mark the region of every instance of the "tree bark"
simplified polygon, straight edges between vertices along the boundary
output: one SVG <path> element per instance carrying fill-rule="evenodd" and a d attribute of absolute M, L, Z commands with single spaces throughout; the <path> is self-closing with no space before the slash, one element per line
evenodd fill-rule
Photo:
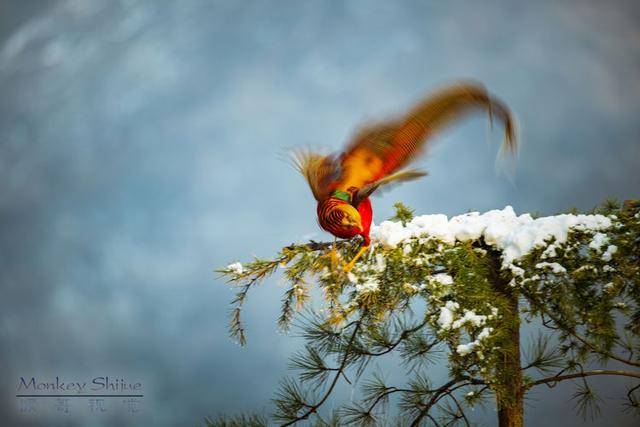
<path fill-rule="evenodd" d="M 520 350 L 520 320 L 518 304 L 518 294 L 517 289 L 511 287 L 505 278 L 500 275 L 501 267 L 501 261 L 500 254 L 490 249 L 492 262 L 492 284 L 500 299 L 506 302 L 506 309 L 502 307 L 502 319 L 508 329 L 505 339 L 500 345 L 504 352 L 500 365 L 496 367 L 496 376 L 497 382 L 496 393 L 499 427 L 524 427 L 524 407 L 523 403 L 524 393 L 524 385 L 521 367 Z"/>

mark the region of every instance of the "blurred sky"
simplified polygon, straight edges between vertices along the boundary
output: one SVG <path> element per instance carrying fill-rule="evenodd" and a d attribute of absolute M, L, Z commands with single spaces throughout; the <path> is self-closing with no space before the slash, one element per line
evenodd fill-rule
<path fill-rule="evenodd" d="M 374 201 L 376 222 L 392 215 L 392 204 L 400 199 L 421 213 L 455 213 L 513 206 L 519 212 L 557 213 L 573 206 L 589 209 L 608 197 L 639 198 L 640 181 L 640 6 L 636 1 L 489 2 L 462 1 L 181 1 L 0 0 L 0 278 L 0 416 L 9 426 L 196 425 L 204 415 L 266 409 L 278 381 L 286 372 L 286 359 L 301 343 L 275 331 L 283 286 L 276 276 L 252 294 L 245 311 L 249 344 L 241 350 L 227 336 L 227 311 L 232 292 L 212 271 L 233 261 L 273 255 L 284 243 L 327 238 L 316 226 L 314 202 L 304 181 L 280 158 L 284 148 L 305 145 L 339 148 L 361 124 L 403 111 L 434 87 L 464 77 L 482 81 L 517 113 L 523 144 L 513 183 L 495 174 L 494 161 L 501 135 L 489 132 L 486 117 L 474 117 L 441 136 L 421 163 L 431 174 L 424 180 L 403 186 Z M 143 381 L 146 396 L 136 416 L 26 415 L 18 412 L 14 396 L 19 376 L 56 377 L 74 379 L 108 375 Z M 570 411 L 571 387 L 560 386 L 551 393 L 542 390 L 526 409 L 529 425 L 583 425 Z M 608 399 L 603 417 L 592 425 L 631 425 L 634 419 L 620 415 L 620 400 Z M 622 397 L 625 383 L 617 380 L 605 386 L 605 396 Z M 493 414 L 482 415 L 490 426 Z"/>

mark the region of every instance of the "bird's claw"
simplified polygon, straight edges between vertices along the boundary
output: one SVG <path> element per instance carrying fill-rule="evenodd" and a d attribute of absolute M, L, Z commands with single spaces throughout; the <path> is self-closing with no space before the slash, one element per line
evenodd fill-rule
<path fill-rule="evenodd" d="M 343 266 L 343 270 L 346 274 L 347 273 L 353 268 L 356 262 L 365 252 L 369 247 L 367 244 L 366 246 L 362 246 L 358 252 L 351 260 L 351 261 Z"/>
<path fill-rule="evenodd" d="M 352 268 L 353 268 L 355 264 L 352 259 L 352 261 L 348 263 L 343 263 L 343 269 L 344 273 L 349 273 Z"/>
<path fill-rule="evenodd" d="M 336 266 L 339 264 L 337 248 L 335 244 L 334 243 L 331 250 L 322 256 L 323 258 L 325 257 L 329 257 L 330 261 L 331 270 L 334 271 L 336 270 Z"/>

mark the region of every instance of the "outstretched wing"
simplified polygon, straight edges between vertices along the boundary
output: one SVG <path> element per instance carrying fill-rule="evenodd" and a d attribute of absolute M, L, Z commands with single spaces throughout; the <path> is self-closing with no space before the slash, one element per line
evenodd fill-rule
<path fill-rule="evenodd" d="M 294 166 L 304 177 L 308 183 L 315 199 L 319 201 L 326 199 L 328 197 L 335 186 L 335 182 L 339 178 L 341 169 L 340 162 L 332 155 L 325 155 L 306 149 L 300 149 L 290 152 L 290 157 Z"/>
<path fill-rule="evenodd" d="M 501 120 L 505 128 L 504 148 L 509 152 L 514 153 L 517 147 L 515 136 L 514 122 L 510 112 L 502 102 L 490 96 L 484 86 L 474 83 L 465 83 L 450 86 L 433 93 L 402 118 L 370 126 L 359 132 L 348 146 L 341 158 L 342 171 L 339 180 L 340 188 L 355 187 L 361 189 L 366 186 L 369 194 L 384 183 L 383 178 L 388 177 L 409 164 L 413 159 L 421 153 L 431 136 L 477 109 L 486 110 L 492 120 L 495 115 Z M 404 179 L 401 175 L 391 181 Z"/>

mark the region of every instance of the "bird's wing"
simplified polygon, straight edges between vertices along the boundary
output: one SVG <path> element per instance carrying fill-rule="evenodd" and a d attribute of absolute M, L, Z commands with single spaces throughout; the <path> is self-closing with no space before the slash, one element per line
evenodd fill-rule
<path fill-rule="evenodd" d="M 369 190 L 379 188 L 375 184 L 406 166 L 421 153 L 430 137 L 475 110 L 486 110 L 492 120 L 495 115 L 502 121 L 505 128 L 505 137 L 504 146 L 508 152 L 514 153 L 516 149 L 514 122 L 510 112 L 502 102 L 492 97 L 482 85 L 474 83 L 465 83 L 448 86 L 432 94 L 420 103 L 402 118 L 373 125 L 365 128 L 354 137 L 341 157 L 340 188 L 356 187 L 360 189 L 371 184 Z M 402 180 L 400 175 L 396 180 Z"/>
<path fill-rule="evenodd" d="M 321 154 L 308 149 L 299 149 L 294 151 L 290 152 L 290 157 L 294 166 L 304 177 L 309 185 L 315 199 L 320 201 L 328 197 L 332 190 L 332 184 L 339 178 L 341 171 L 340 163 L 335 156 Z"/>
<path fill-rule="evenodd" d="M 390 190 L 390 189 L 403 182 L 411 181 L 423 177 L 427 175 L 427 172 L 419 169 L 408 169 L 387 176 L 364 186 L 356 191 L 352 202 L 354 206 L 358 206 L 360 202 L 375 192 L 378 194 L 382 191 Z"/>

